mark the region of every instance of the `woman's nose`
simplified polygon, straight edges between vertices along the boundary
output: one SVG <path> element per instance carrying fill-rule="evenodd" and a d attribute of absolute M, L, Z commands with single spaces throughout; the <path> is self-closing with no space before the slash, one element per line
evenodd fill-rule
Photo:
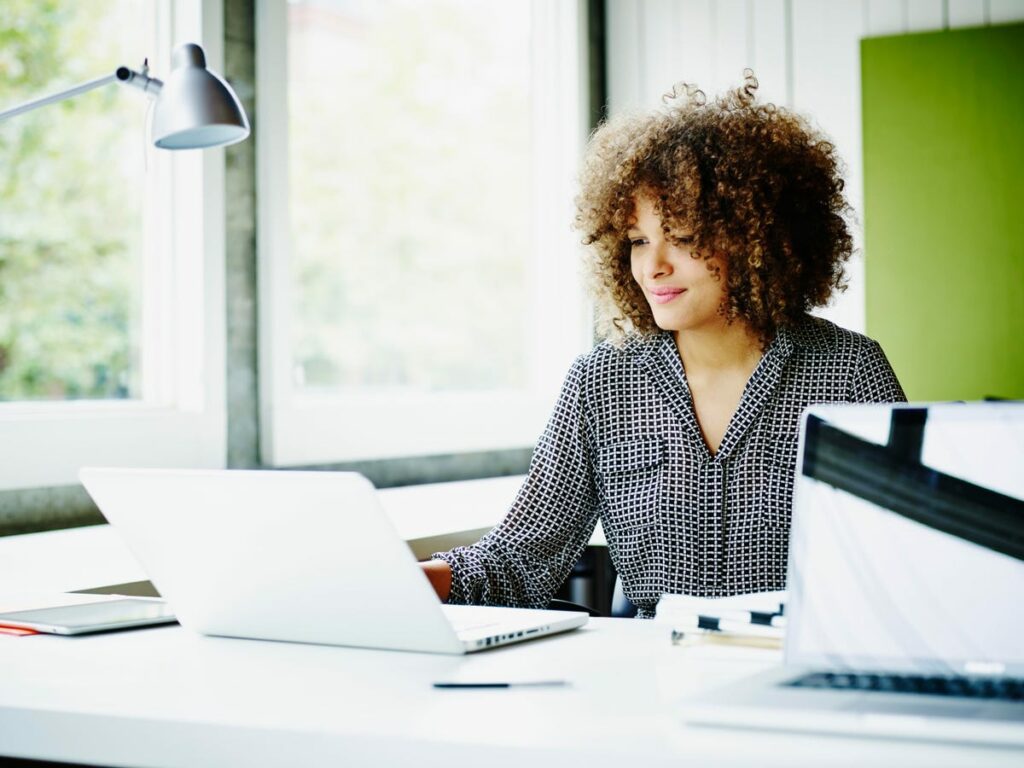
<path fill-rule="evenodd" d="M 663 242 L 652 245 L 649 251 L 649 259 L 645 267 L 648 279 L 654 279 L 670 275 L 672 270 L 669 258 L 669 245 L 663 241 Z"/>

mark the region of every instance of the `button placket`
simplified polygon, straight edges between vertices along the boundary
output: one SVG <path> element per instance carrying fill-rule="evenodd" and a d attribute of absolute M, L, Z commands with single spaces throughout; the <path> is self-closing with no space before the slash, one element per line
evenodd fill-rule
<path fill-rule="evenodd" d="M 704 588 L 710 592 L 716 592 L 721 588 L 723 581 L 725 535 L 724 496 L 724 487 L 725 471 L 724 463 L 712 457 L 702 462 L 699 472 L 700 476 L 700 510 L 702 551 L 701 555 L 704 565 L 701 578 Z"/>

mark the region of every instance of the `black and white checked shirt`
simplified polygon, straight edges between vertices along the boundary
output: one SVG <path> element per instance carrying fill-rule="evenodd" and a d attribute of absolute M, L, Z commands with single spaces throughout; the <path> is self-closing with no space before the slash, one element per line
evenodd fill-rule
<path fill-rule="evenodd" d="M 904 402 L 905 395 L 878 343 L 821 319 L 809 317 L 797 328 L 779 331 L 750 378 L 717 453 L 711 454 L 700 432 L 679 353 L 671 333 L 630 339 L 621 349 L 604 342 L 573 362 L 548 425 L 535 449 L 527 477 L 505 519 L 476 544 L 433 555 L 452 566 L 451 603 L 544 607 L 566 578 L 600 520 L 626 596 L 649 618 L 663 592 L 715 596 L 784 588 L 800 414 L 805 407 L 823 402 Z"/>

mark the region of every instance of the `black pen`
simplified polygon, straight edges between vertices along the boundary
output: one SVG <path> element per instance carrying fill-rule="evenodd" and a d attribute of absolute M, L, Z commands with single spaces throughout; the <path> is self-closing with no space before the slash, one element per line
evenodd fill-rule
<path fill-rule="evenodd" d="M 542 680 L 540 681 L 506 682 L 437 682 L 433 683 L 433 688 L 444 689 L 489 689 L 519 687 L 546 687 L 565 686 L 569 684 L 564 680 Z"/>

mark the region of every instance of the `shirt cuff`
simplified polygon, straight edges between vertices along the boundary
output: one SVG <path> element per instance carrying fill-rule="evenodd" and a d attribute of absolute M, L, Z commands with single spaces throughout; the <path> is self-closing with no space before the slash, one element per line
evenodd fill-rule
<path fill-rule="evenodd" d="M 472 547 L 458 547 L 450 551 L 433 553 L 430 560 L 440 560 L 446 562 L 451 569 L 452 575 L 451 589 L 448 600 L 449 604 L 480 604 L 482 597 L 483 588 L 486 583 L 486 571 L 478 554 L 474 552 Z"/>

